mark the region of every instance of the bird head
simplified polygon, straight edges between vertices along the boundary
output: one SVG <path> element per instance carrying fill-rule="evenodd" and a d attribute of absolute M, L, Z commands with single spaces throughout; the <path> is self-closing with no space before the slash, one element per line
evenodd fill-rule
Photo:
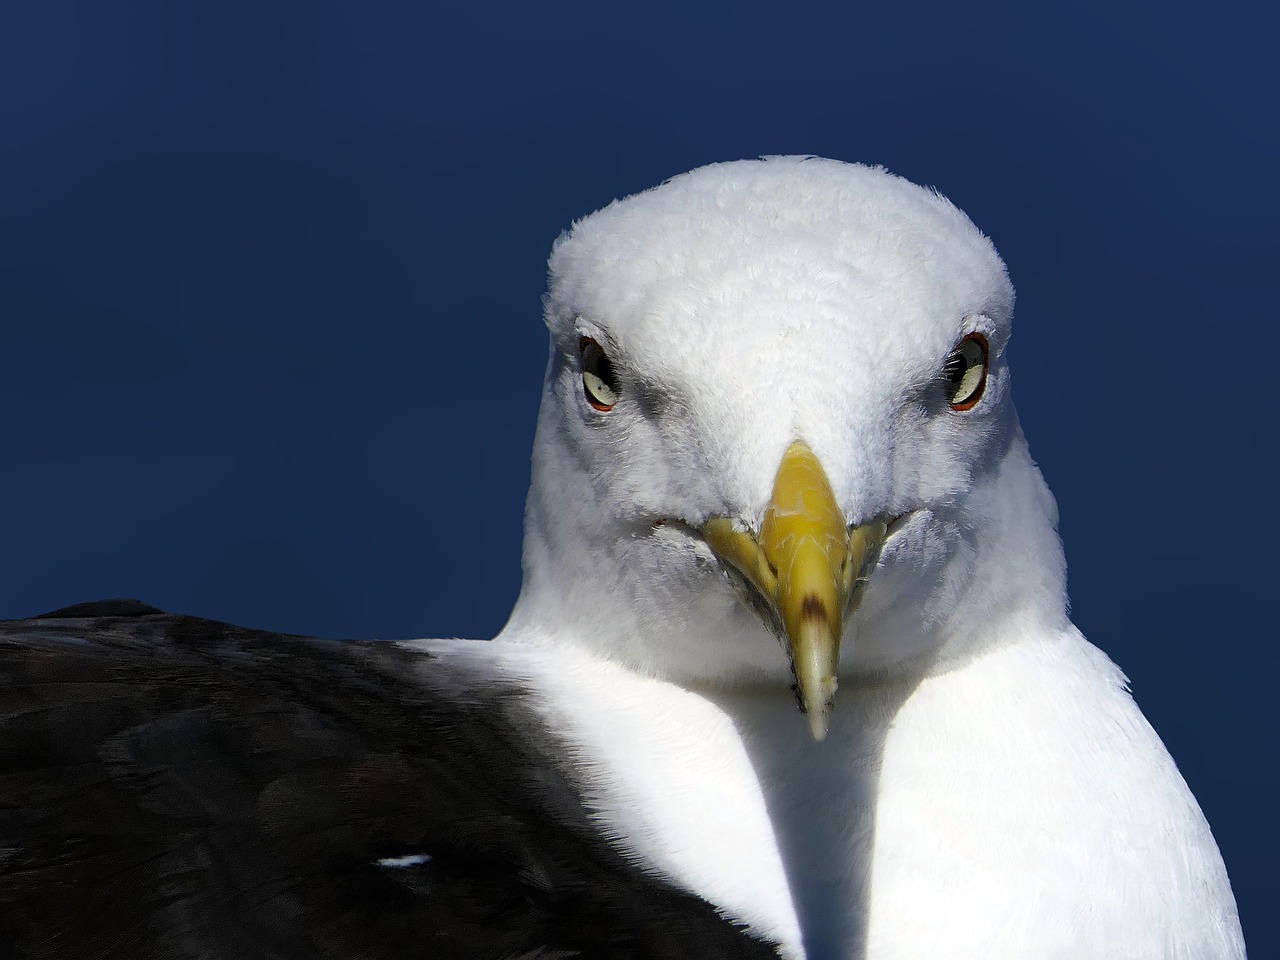
<path fill-rule="evenodd" d="M 823 737 L 839 678 L 898 669 L 978 644 L 981 609 L 1000 595 L 1061 618 L 1064 588 L 1051 499 L 1026 451 L 1010 398 L 1006 362 L 1014 294 L 1000 256 L 964 214 L 942 196 L 879 169 L 811 158 L 778 158 L 702 167 L 580 220 L 554 244 L 545 309 L 550 349 L 526 521 L 525 580 L 512 622 L 551 641 L 579 643 L 642 672 L 693 685 L 793 684 L 816 739 Z"/>

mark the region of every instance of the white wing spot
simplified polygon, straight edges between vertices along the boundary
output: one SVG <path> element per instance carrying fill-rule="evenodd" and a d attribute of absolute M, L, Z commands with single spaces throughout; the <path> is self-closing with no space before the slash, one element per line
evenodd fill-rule
<path fill-rule="evenodd" d="M 422 865 L 432 860 L 432 856 L 425 854 L 416 854 L 404 856 L 383 858 L 375 861 L 375 865 L 390 869 L 402 869 Z"/>

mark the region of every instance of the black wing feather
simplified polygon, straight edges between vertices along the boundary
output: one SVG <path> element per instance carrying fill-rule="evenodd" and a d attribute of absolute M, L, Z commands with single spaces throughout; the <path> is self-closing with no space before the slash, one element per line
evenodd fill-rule
<path fill-rule="evenodd" d="M 428 662 L 428 683 L 414 676 L 427 657 L 387 643 L 319 641 L 164 613 L 135 601 L 106 601 L 58 610 L 41 618 L 0 623 L 0 955 L 44 960 L 84 958 L 437 958 L 536 957 L 776 957 L 775 949 L 719 917 L 713 907 L 630 865 L 601 835 L 552 746 L 555 742 L 509 682 L 452 675 L 441 661 Z M 422 864 L 387 868 L 378 859 L 427 854 Z"/>

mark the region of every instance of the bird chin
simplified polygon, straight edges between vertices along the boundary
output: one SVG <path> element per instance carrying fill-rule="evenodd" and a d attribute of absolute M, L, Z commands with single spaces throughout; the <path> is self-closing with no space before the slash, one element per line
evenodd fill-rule
<path fill-rule="evenodd" d="M 743 687 L 791 685 L 790 648 L 775 605 L 742 575 L 722 564 L 693 523 L 675 518 L 636 520 L 633 536 L 654 538 L 669 558 L 688 557 L 689 567 L 683 576 L 698 578 L 704 588 L 724 597 L 721 628 L 699 633 L 705 656 L 695 656 L 669 678 L 686 682 Z M 917 588 L 922 577 L 934 584 L 941 568 L 917 569 L 922 544 L 937 539 L 938 513 L 931 507 L 924 506 L 901 512 L 888 521 L 885 540 L 878 561 L 854 610 L 849 610 L 841 652 L 841 675 L 854 678 L 895 671 L 899 665 L 930 653 L 932 639 L 920 629 Z M 945 567 L 945 557 L 936 558 Z"/>

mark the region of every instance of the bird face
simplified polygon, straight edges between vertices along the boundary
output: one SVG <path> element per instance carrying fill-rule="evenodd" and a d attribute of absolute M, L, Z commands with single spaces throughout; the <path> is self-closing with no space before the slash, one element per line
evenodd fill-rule
<path fill-rule="evenodd" d="M 516 614 L 535 627 L 539 608 L 572 625 L 575 637 L 639 670 L 678 680 L 707 684 L 795 683 L 815 737 L 822 736 L 838 676 L 885 669 L 931 654 L 962 626 L 955 618 L 986 576 L 995 577 L 1017 506 L 1001 502 L 1028 484 L 1048 495 L 1022 449 L 1004 361 L 1013 293 L 997 253 L 961 212 L 937 195 L 876 169 L 818 160 L 775 159 L 706 167 L 608 207 L 577 224 L 553 249 L 546 311 L 551 347 L 527 519 L 524 591 Z"/>

